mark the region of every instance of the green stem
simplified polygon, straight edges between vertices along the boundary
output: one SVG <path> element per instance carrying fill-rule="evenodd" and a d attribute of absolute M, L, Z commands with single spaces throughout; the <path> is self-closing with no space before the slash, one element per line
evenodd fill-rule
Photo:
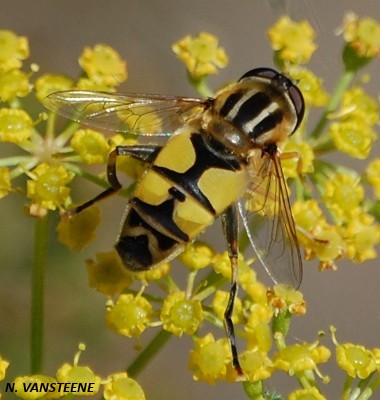
<path fill-rule="evenodd" d="M 202 98 L 206 98 L 213 97 L 214 95 L 213 91 L 209 88 L 207 84 L 207 80 L 208 76 L 204 76 L 200 78 L 195 78 L 188 74 L 188 77 L 191 84 L 197 91 Z"/>
<path fill-rule="evenodd" d="M 371 398 L 373 394 L 373 392 L 371 388 L 366 388 L 360 395 L 357 399 L 358 400 L 367 400 Z"/>
<path fill-rule="evenodd" d="M 25 163 L 32 161 L 33 163 L 33 159 L 29 156 L 14 156 L 12 157 L 5 157 L 0 160 L 0 167 L 8 166 L 15 166 L 21 164 L 27 164 Z"/>
<path fill-rule="evenodd" d="M 127 374 L 131 377 L 135 377 L 147 366 L 150 361 L 163 347 L 170 338 L 172 334 L 164 330 L 160 330 L 160 331 L 145 348 L 141 352 L 137 357 L 127 369 Z"/>
<path fill-rule="evenodd" d="M 69 163 L 64 163 L 65 168 L 74 173 L 75 175 L 80 176 L 88 180 L 89 181 L 94 183 L 98 185 L 103 188 L 108 188 L 109 186 L 109 182 L 108 184 L 105 180 L 98 177 L 97 176 L 87 172 L 79 167 L 73 164 Z"/>
<path fill-rule="evenodd" d="M 356 71 L 352 70 L 346 70 L 341 77 L 338 82 L 335 88 L 329 103 L 326 108 L 324 113 L 319 121 L 316 126 L 311 135 L 311 137 L 315 139 L 319 138 L 322 134 L 329 120 L 328 119 L 329 115 L 336 110 L 341 100 L 344 91 L 348 88 L 352 81 L 355 76 Z"/>
<path fill-rule="evenodd" d="M 44 317 L 44 275 L 46 258 L 48 231 L 49 220 L 48 215 L 44 217 L 36 219 L 35 226 L 34 251 L 33 261 L 32 282 L 31 307 L 31 373 L 36 374 L 42 372 L 43 352 L 43 341 L 44 337 L 43 333 Z"/>
<path fill-rule="evenodd" d="M 353 378 L 347 375 L 344 384 L 342 396 L 342 400 L 349 400 L 350 398 L 351 393 L 352 389 Z"/>
<path fill-rule="evenodd" d="M 380 387 L 380 375 L 377 374 L 375 379 L 374 380 L 370 385 L 371 390 L 374 392 Z"/>
<path fill-rule="evenodd" d="M 55 132 L 55 125 L 56 117 L 56 113 L 50 113 L 49 112 L 48 117 L 46 124 L 46 133 L 45 138 L 48 140 L 53 140 Z"/>
<path fill-rule="evenodd" d="M 252 382 L 246 381 L 248 382 L 243 382 L 243 387 L 249 399 L 254 400 L 263 400 L 265 399 L 263 395 L 263 386 L 262 381 Z"/>

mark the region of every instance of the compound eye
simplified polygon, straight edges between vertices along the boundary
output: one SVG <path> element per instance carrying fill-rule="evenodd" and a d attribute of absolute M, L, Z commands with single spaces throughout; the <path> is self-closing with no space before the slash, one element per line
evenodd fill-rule
<path fill-rule="evenodd" d="M 270 68 L 264 67 L 260 68 L 253 69 L 244 74 L 239 80 L 240 81 L 243 79 L 251 77 L 261 77 L 269 79 L 275 79 L 279 74 L 278 72 Z"/>
<path fill-rule="evenodd" d="M 302 121 L 304 114 L 305 108 L 304 99 L 302 93 L 298 87 L 293 84 L 288 89 L 289 96 L 294 106 L 297 117 L 297 123 L 294 128 L 293 132 L 295 132 L 298 127 Z"/>

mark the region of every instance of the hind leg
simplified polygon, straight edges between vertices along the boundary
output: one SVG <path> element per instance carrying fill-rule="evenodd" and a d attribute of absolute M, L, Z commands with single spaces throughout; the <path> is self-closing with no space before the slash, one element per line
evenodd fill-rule
<path fill-rule="evenodd" d="M 92 199 L 73 209 L 68 212 L 69 217 L 80 212 L 101 200 L 115 193 L 120 190 L 122 186 L 117 178 L 116 163 L 117 157 L 122 156 L 129 156 L 140 161 L 148 163 L 152 163 L 156 157 L 162 146 L 150 145 L 134 145 L 132 146 L 118 146 L 109 154 L 107 164 L 107 179 L 110 185 L 111 186 L 99 194 Z"/>

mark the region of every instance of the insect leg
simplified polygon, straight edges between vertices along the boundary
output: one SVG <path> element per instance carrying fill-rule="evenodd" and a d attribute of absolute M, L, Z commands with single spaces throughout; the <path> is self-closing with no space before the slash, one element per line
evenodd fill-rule
<path fill-rule="evenodd" d="M 301 178 L 302 176 L 302 158 L 300 153 L 296 151 L 290 151 L 292 152 L 281 153 L 280 156 L 281 162 L 282 160 L 295 159 L 297 163 L 297 167 L 296 169 L 297 173 Z"/>
<path fill-rule="evenodd" d="M 161 146 L 151 145 L 136 145 L 132 146 L 118 146 L 109 154 L 107 164 L 107 179 L 110 185 L 111 186 L 92 199 L 73 209 L 68 211 L 68 215 L 71 216 L 80 212 L 97 202 L 117 192 L 122 186 L 117 178 L 116 167 L 116 161 L 118 156 L 125 156 L 129 155 L 133 158 L 143 162 L 149 163 L 153 162 L 161 148 Z"/>
<path fill-rule="evenodd" d="M 239 376 L 243 376 L 244 374 L 239 362 L 234 328 L 232 320 L 232 315 L 234 306 L 234 302 L 237 294 L 238 286 L 237 280 L 238 270 L 238 244 L 239 222 L 239 218 L 237 205 L 235 204 L 229 206 L 222 216 L 223 231 L 227 241 L 228 247 L 228 252 L 231 264 L 231 282 L 229 300 L 224 315 L 224 322 L 227 335 L 231 349 L 233 366 Z"/>
<path fill-rule="evenodd" d="M 117 146 L 114 151 L 116 151 L 118 156 L 122 155 L 129 156 L 140 161 L 148 163 L 152 163 L 155 159 L 158 153 L 162 148 L 162 146 L 154 145 L 134 145 L 132 146 Z"/>

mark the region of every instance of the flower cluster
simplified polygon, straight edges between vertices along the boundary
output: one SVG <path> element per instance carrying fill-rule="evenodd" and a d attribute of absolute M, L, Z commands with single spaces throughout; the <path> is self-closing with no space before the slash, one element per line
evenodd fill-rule
<path fill-rule="evenodd" d="M 378 201 L 376 197 L 372 200 L 365 196 L 368 184 L 376 191 L 376 158 L 368 162 L 367 167 L 360 173 L 347 166 L 327 161 L 325 155 L 333 152 L 340 153 L 357 160 L 368 160 L 378 135 L 376 129 L 380 118 L 378 102 L 365 91 L 365 83 L 370 78 L 362 79 L 357 76 L 366 63 L 345 63 L 345 69 L 333 92 L 329 95 L 323 87 L 323 81 L 305 67 L 316 47 L 313 43 L 314 35 L 306 21 L 295 23 L 287 17 L 282 17 L 268 32 L 272 47 L 276 52 L 276 61 L 298 84 L 305 98 L 307 116 L 312 112 L 313 107 L 324 108 L 321 119 L 314 127 L 310 127 L 307 117 L 299 129 L 285 145 L 284 153 L 297 154 L 297 157 L 284 157 L 283 164 L 284 175 L 294 180 L 296 191 L 296 200 L 292 207 L 299 238 L 308 259 L 318 258 L 320 269 L 337 269 L 337 259 L 346 258 L 358 262 L 376 258 L 377 254 L 375 247 L 380 243 L 380 228 L 374 211 Z M 346 18 L 342 30 L 343 36 L 353 53 L 345 58 L 366 57 L 367 62 L 379 55 L 380 25 L 372 19 L 366 18 L 362 19 L 351 13 Z M 323 212 L 323 207 L 327 208 L 327 212 Z"/>
<path fill-rule="evenodd" d="M 189 366 L 193 373 L 194 379 L 214 383 L 219 380 L 234 381 L 239 378 L 232 364 L 231 346 L 223 334 L 218 339 L 211 332 L 199 337 L 200 328 L 210 323 L 220 328 L 223 326 L 224 314 L 229 298 L 229 293 L 218 288 L 228 283 L 231 278 L 231 271 L 228 253 L 215 253 L 206 243 L 196 242 L 187 247 L 180 257 L 189 270 L 187 281 L 184 290 L 168 275 L 168 264 L 158 266 L 156 275 L 152 275 L 152 270 L 136 273 L 121 270 L 120 261 L 114 253 L 98 254 L 97 259 L 88 261 L 90 286 L 108 295 L 117 296 L 124 286 L 124 293 L 119 295 L 115 300 L 108 300 L 106 319 L 107 325 L 118 333 L 128 337 L 140 338 L 146 329 L 162 327 L 164 331 L 177 336 L 187 335 L 193 338 L 194 348 L 190 351 Z M 306 305 L 301 293 L 285 285 L 277 285 L 270 291 L 257 280 L 255 273 L 248 262 L 241 257 L 239 261 L 239 285 L 246 295 L 236 299 L 232 316 L 232 320 L 246 346 L 240 355 L 240 360 L 244 373 L 244 379 L 253 384 L 269 378 L 277 371 L 287 370 L 284 364 L 291 362 L 299 365 L 296 373 L 314 377 L 314 373 L 321 377 L 317 364 L 326 362 L 330 355 L 327 349 L 314 343 L 304 343 L 303 348 L 311 350 L 310 362 L 304 362 L 305 354 L 300 351 L 286 352 L 290 347 L 285 345 L 285 337 L 288 332 L 291 318 L 295 315 L 303 315 L 306 311 Z M 155 283 L 168 293 L 165 297 L 153 296 L 147 293 L 150 283 Z M 197 284 L 197 278 L 210 264 L 215 270 Z M 145 282 L 138 294 L 132 289 L 136 280 Z M 275 345 L 281 350 L 271 357 Z M 134 363 L 131 368 L 138 368 Z"/>
<path fill-rule="evenodd" d="M 13 156 L 2 159 L 0 169 L 0 196 L 4 197 L 18 189 L 18 178 L 23 175 L 27 176 L 26 194 L 29 200 L 29 211 L 31 215 L 42 217 L 49 211 L 68 209 L 72 201 L 70 185 L 75 176 L 81 174 L 76 164 L 105 164 L 109 152 L 114 145 L 106 140 L 102 133 L 89 129 L 79 129 L 77 124 L 69 123 L 61 133 L 57 134 L 54 122 L 56 116 L 42 112 L 36 120 L 23 107 L 22 99 L 29 95 L 42 103 L 51 92 L 72 89 L 94 89 L 111 91 L 127 78 L 126 64 L 115 50 L 105 45 L 97 45 L 93 48 L 87 47 L 79 58 L 79 63 L 83 70 L 80 79 L 76 81 L 63 75 L 47 73 L 36 77 L 39 67 L 32 64 L 30 72 L 24 72 L 23 65 L 29 56 L 28 40 L 9 31 L 0 31 L 0 98 L 1 102 L 0 115 L 0 143 L 12 143 L 17 153 Z M 93 180 L 101 180 L 94 175 Z"/>
<path fill-rule="evenodd" d="M 164 263 L 150 270 L 139 272 L 127 271 L 115 251 L 99 253 L 87 262 L 89 286 L 107 296 L 105 321 L 108 328 L 125 337 L 144 342 L 146 330 L 157 331 L 157 335 L 128 368 L 128 373 L 118 373 L 101 380 L 89 367 L 79 365 L 79 352 L 72 364 L 63 364 L 54 377 L 40 374 L 15 378 L 20 398 L 35 398 L 24 392 L 25 384 L 45 384 L 60 388 L 47 398 L 58 398 L 63 395 L 60 384 L 79 382 L 92 383 L 96 394 L 103 388 L 103 399 L 144 399 L 144 393 L 132 376 L 142 369 L 156 351 L 153 347 L 162 345 L 170 336 L 189 336 L 193 342 L 188 363 L 194 379 L 210 383 L 242 381 L 248 397 L 259 400 L 277 397 L 265 390 L 265 382 L 277 372 L 296 377 L 302 387 L 288 395 L 290 400 L 325 399 L 319 383 L 328 383 L 329 378 L 321 373 L 320 366 L 330 360 L 331 352 L 321 341 L 288 343 L 292 318 L 306 314 L 306 303 L 301 292 L 282 284 L 269 289 L 257 279 L 254 268 L 257 259 L 246 259 L 239 253 L 238 270 L 239 296 L 235 298 L 231 317 L 238 343 L 239 359 L 243 374 L 235 367 L 231 345 L 223 330 L 226 310 L 231 303 L 231 263 L 228 253 L 216 253 L 208 244 L 197 241 L 188 246 L 177 259 L 188 269 L 185 285 L 178 282 L 170 275 L 171 263 Z M 269 29 L 268 34 L 277 66 L 297 82 L 305 98 L 305 121 L 282 149 L 281 162 L 287 183 L 295 199 L 292 208 L 299 243 L 307 260 L 316 259 L 321 269 L 337 268 L 342 257 L 359 263 L 377 257 L 376 247 L 380 242 L 380 158 L 369 159 L 377 134 L 376 130 L 380 119 L 378 103 L 365 90 L 365 80 L 358 77 L 362 68 L 380 54 L 380 25 L 375 21 L 350 14 L 346 19 L 342 31 L 346 46 L 344 52 L 344 72 L 331 94 L 324 87 L 323 80 L 305 66 L 317 49 L 314 30 L 307 21 L 296 22 L 285 16 Z M 0 198 L 21 191 L 27 192 L 29 214 L 40 219 L 55 211 L 66 211 L 72 207 L 71 186 L 75 179 L 83 178 L 107 188 L 104 172 L 99 175 L 88 172 L 88 165 L 106 164 L 108 155 L 116 146 L 136 143 L 138 139 L 126 134 L 115 134 L 109 138 L 90 128 L 83 129 L 75 122 L 69 120 L 60 131 L 57 127 L 56 114 L 43 111 L 34 119 L 23 105 L 24 97 L 29 96 L 41 103 L 52 92 L 71 89 L 104 90 L 111 92 L 127 78 L 126 64 L 115 50 L 103 44 L 85 48 L 78 61 L 82 71 L 78 80 L 58 74 L 38 74 L 38 66 L 32 65 L 27 73 L 23 65 L 29 56 L 28 40 L 9 31 L 0 31 L 0 144 L 10 146 L 16 154 L 0 159 Z M 207 85 L 207 77 L 227 65 L 227 55 L 214 36 L 204 32 L 195 37 L 187 36 L 173 45 L 172 50 L 186 66 L 190 82 L 202 96 L 212 96 L 213 92 Z M 352 391 L 374 392 L 379 383 L 380 350 L 352 344 L 339 344 L 332 328 L 332 335 L 338 365 L 352 380 L 345 385 L 346 399 Z M 58 240 L 72 250 L 80 250 L 93 240 L 95 230 L 100 221 L 100 212 L 95 206 L 78 213 L 66 212 L 57 226 Z M 117 161 L 117 168 L 136 180 L 147 166 L 129 157 Z M 361 160 L 366 164 L 360 173 L 345 165 L 329 161 L 329 154 Z M 260 210 L 273 217 L 278 209 L 272 188 L 268 186 L 266 207 Z M 311 126 L 313 108 L 318 108 L 322 115 L 315 126 Z M 9 362 L 0 358 L 0 380 L 4 375 Z M 143 115 L 136 113 L 132 122 L 137 131 Z M 23 174 L 26 178 L 25 190 L 21 187 Z M 356 387 L 350 386 L 354 379 L 359 380 Z M 147 118 L 156 118 L 150 109 Z M 250 212 L 256 210 L 252 201 Z M 151 290 L 155 285 L 161 291 Z"/>
<path fill-rule="evenodd" d="M 94 372 L 90 367 L 78 364 L 81 352 L 85 350 L 85 346 L 81 343 L 72 363 L 66 363 L 59 367 L 54 376 L 40 374 L 21 376 L 15 378 L 13 384 L 13 390 L 15 395 L 19 398 L 27 400 L 68 398 L 68 396 L 83 397 L 96 396 L 100 393 L 103 393 L 103 399 L 108 400 L 128 400 L 132 399 L 137 400 L 145 400 L 145 395 L 140 385 L 125 372 L 111 374 L 103 379 Z M 0 358 L 0 380 L 4 379 L 5 372 L 8 363 Z"/>

